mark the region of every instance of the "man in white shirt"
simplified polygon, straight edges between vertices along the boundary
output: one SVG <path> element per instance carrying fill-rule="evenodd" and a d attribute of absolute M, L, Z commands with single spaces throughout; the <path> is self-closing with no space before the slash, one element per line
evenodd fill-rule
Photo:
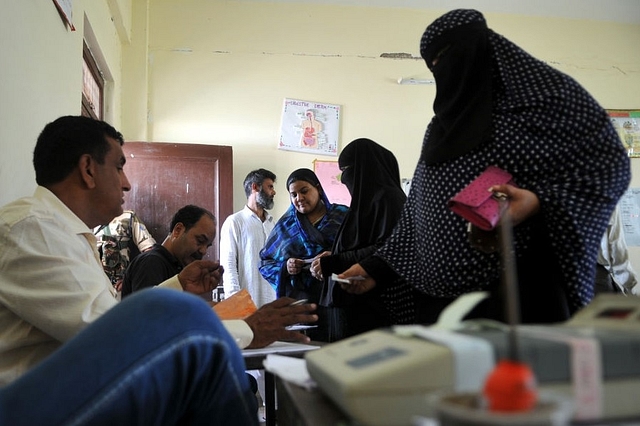
<path fill-rule="evenodd" d="M 250 172 L 243 182 L 247 203 L 243 209 L 227 217 L 221 228 L 220 235 L 220 262 L 224 269 L 223 282 L 225 297 L 229 297 L 242 289 L 247 289 L 255 304 L 260 307 L 276 299 L 275 291 L 259 272 L 260 258 L 259 254 L 264 245 L 269 234 L 274 229 L 274 219 L 267 211 L 273 207 L 276 192 L 274 187 L 276 175 L 270 171 L 262 168 Z"/>
<path fill-rule="evenodd" d="M 120 133 L 107 123 L 84 117 L 66 116 L 49 123 L 40 134 L 34 152 L 33 160 L 38 186 L 33 196 L 16 200 L 0 209 L 0 386 L 14 381 L 48 356 L 58 360 L 67 342 L 83 330 L 89 337 L 102 345 L 93 365 L 107 365 L 106 359 L 116 356 L 125 365 L 142 365 L 140 372 L 129 380 L 135 385 L 139 385 L 155 373 L 147 365 L 148 359 L 126 359 L 136 355 L 135 351 L 121 353 L 109 351 L 116 342 L 102 339 L 103 332 L 94 331 L 90 324 L 118 304 L 115 292 L 101 265 L 92 228 L 121 214 L 124 194 L 131 187 L 123 169 L 126 160 L 122 150 L 123 139 Z M 212 342 L 228 356 L 242 364 L 239 347 L 261 347 L 278 340 L 309 341 L 305 336 L 285 329 L 287 325 L 317 320 L 317 316 L 309 314 L 316 306 L 286 306 L 294 300 L 277 300 L 243 321 L 225 321 L 224 326 L 232 336 L 216 331 L 218 320 L 215 315 L 201 319 L 213 326 L 215 339 L 207 338 L 206 342 Z M 199 260 L 191 263 L 176 275 L 158 286 L 198 294 L 217 288 L 222 271 L 217 262 Z M 100 398 L 101 389 L 88 386 L 96 383 L 91 374 L 76 378 L 89 387 L 72 393 L 76 398 L 65 397 L 65 407 L 88 404 L 94 398 Z M 221 380 L 239 384 L 237 394 L 242 395 L 248 387 L 243 370 L 225 367 Z M 156 325 L 150 311 L 131 309 L 136 322 L 152 328 Z M 122 326 L 119 337 L 134 346 L 140 337 Z M 69 365 L 69 370 L 57 372 L 75 378 L 74 359 L 64 359 L 62 364 Z M 119 386 L 116 372 L 105 367 L 94 372 L 117 377 L 108 384 Z M 119 400 L 111 398 L 113 417 L 119 413 Z M 201 299 L 186 296 L 185 304 L 204 303 Z M 168 375 L 181 366 L 168 363 L 165 367 Z M 181 318 L 175 318 L 176 325 L 188 328 L 195 324 L 184 324 Z M 161 291 L 162 297 L 175 298 L 173 292 Z M 230 339 L 238 345 L 230 348 L 225 342 Z M 170 353 L 180 350 L 173 345 L 166 350 Z M 162 381 L 150 380 L 151 389 Z M 56 394 L 51 393 L 52 402 L 58 401 Z M 161 345 L 162 334 L 154 335 Z M 208 359 L 206 364 L 215 364 L 215 360 Z M 127 307 L 140 302 L 125 303 Z M 0 388 L 0 403 L 3 395 Z"/>
<path fill-rule="evenodd" d="M 260 307 L 275 300 L 277 295 L 271 285 L 260 275 L 259 268 L 261 259 L 259 254 L 275 224 L 273 217 L 266 211 L 273 208 L 274 203 L 276 175 L 271 171 L 261 168 L 250 172 L 245 178 L 243 184 L 247 202 L 243 209 L 227 217 L 221 228 L 220 235 L 220 264 L 224 268 L 223 283 L 225 297 L 229 297 L 242 289 L 246 289 L 249 293 L 256 306 Z M 264 376 L 262 370 L 250 370 L 249 372 L 256 380 L 258 388 L 264 403 L 266 390 Z"/>

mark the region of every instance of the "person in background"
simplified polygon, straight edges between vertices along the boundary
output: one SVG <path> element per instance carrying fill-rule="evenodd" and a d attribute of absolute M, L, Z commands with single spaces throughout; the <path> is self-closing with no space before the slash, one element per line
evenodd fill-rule
<path fill-rule="evenodd" d="M 311 169 L 301 168 L 291 173 L 286 182 L 291 202 L 290 206 L 283 216 L 279 219 L 260 253 L 261 260 L 260 273 L 274 288 L 278 297 L 290 297 L 298 300 L 305 299 L 311 303 L 318 303 L 322 288 L 322 282 L 311 275 L 310 268 L 311 261 L 322 254 L 327 254 L 333 245 L 338 230 L 348 210 L 347 206 L 330 203 L 316 174 Z M 307 335 L 318 341 L 329 341 L 327 319 L 321 307 L 318 311 L 319 320 L 317 329 L 308 330 Z"/>
<path fill-rule="evenodd" d="M 161 245 L 157 244 L 151 250 L 136 257 L 125 272 L 122 295 L 123 298 L 129 297 L 132 293 L 161 285 L 175 276 L 179 276 L 194 263 L 201 262 L 208 249 L 212 244 L 216 234 L 216 217 L 209 211 L 196 205 L 187 205 L 178 210 L 172 218 L 170 225 L 170 233 Z M 287 298 L 283 300 L 265 304 L 252 315 L 239 322 L 235 321 L 225 322 L 241 347 L 263 347 L 276 340 L 309 341 L 304 335 L 285 329 L 294 318 L 285 307 L 294 300 Z M 218 273 L 223 274 L 222 267 L 215 261 Z M 197 294 L 201 296 L 212 290 L 207 287 L 205 291 Z M 316 315 L 305 315 L 315 322 Z M 315 305 L 306 311 L 310 312 L 315 309 Z"/>
<path fill-rule="evenodd" d="M 225 297 L 229 297 L 243 289 L 247 290 L 258 308 L 275 300 L 276 296 L 275 291 L 259 272 L 260 260 L 260 252 L 275 224 L 273 217 L 266 211 L 273 208 L 274 203 L 276 175 L 271 171 L 261 168 L 251 171 L 245 178 L 243 184 L 247 202 L 243 209 L 227 217 L 222 225 L 220 233 L 220 262 L 224 269 L 223 278 L 223 284 Z M 249 373 L 255 381 L 255 386 L 258 388 L 264 404 L 266 387 L 263 370 L 250 370 Z"/>
<path fill-rule="evenodd" d="M 495 185 L 486 191 L 506 193 L 509 213 L 512 219 L 522 321 L 526 323 L 547 323 L 565 320 L 590 302 L 594 294 L 594 277 L 598 248 L 612 211 L 630 182 L 630 161 L 605 110 L 573 79 L 532 56 L 505 38 L 489 29 L 482 14 L 475 10 L 458 9 L 445 14 L 428 26 L 422 37 L 420 52 L 436 81 L 435 114 L 427 128 L 419 160 L 412 181 L 410 194 L 398 224 L 385 244 L 373 255 L 339 275 L 342 279 L 362 274 L 368 279 L 341 285 L 346 291 L 361 294 L 379 285 L 396 323 L 434 323 L 445 307 L 462 294 L 482 290 L 491 294 L 470 316 L 503 320 L 504 304 L 500 295 L 500 254 L 484 252 L 469 246 L 468 222 L 448 209 L 447 202 L 491 165 L 511 173 L 516 185 Z"/>
<path fill-rule="evenodd" d="M 121 291 L 124 272 L 129 264 L 138 254 L 150 250 L 156 242 L 147 229 L 145 225 L 135 213 L 131 210 L 126 210 L 120 215 L 107 224 L 95 228 L 94 233 L 97 239 L 98 249 L 104 270 L 114 286 L 117 292 Z"/>
<path fill-rule="evenodd" d="M 196 260 L 201 260 L 215 239 L 216 229 L 216 218 L 212 213 L 201 207 L 193 205 L 187 205 L 178 210 L 173 216 L 170 226 L 170 233 L 161 244 L 155 244 L 152 249 L 136 257 L 125 271 L 122 289 L 122 297 L 124 298 L 136 291 L 155 286 L 177 274 L 186 266 Z"/>
<path fill-rule="evenodd" d="M 628 254 L 628 249 L 622 225 L 622 218 L 619 207 L 616 206 L 600 244 L 600 249 L 598 253 L 595 287 L 595 293 L 611 292 L 622 293 L 628 295 L 640 295 L 640 285 L 639 287 L 636 273 L 631 264 Z"/>
<path fill-rule="evenodd" d="M 118 305 L 115 291 L 102 267 L 93 228 L 121 214 L 124 195 L 131 187 L 124 170 L 126 160 L 122 150 L 123 136 L 107 123 L 80 116 L 64 116 L 46 125 L 38 138 L 33 156 L 37 187 L 33 196 L 21 198 L 0 208 L 0 386 L 7 385 L 47 358 L 98 318 Z M 316 320 L 316 316 L 310 313 L 316 306 L 288 306 L 294 299 L 282 299 L 264 307 L 243 321 L 222 321 L 226 333 L 230 333 L 237 346 L 228 350 L 235 353 L 242 347 L 263 347 L 277 340 L 309 342 L 308 337 L 285 328 L 289 325 Z M 196 260 L 159 286 L 178 292 L 203 293 L 216 288 L 220 281 L 222 272 L 217 262 Z M 118 343 L 93 334 L 100 351 L 92 366 L 100 365 L 104 375 L 118 374 L 101 362 L 113 358 L 109 348 Z M 142 369 L 130 385 L 134 387 L 146 387 L 143 383 L 153 372 Z M 123 331 L 123 339 L 134 346 L 140 340 L 138 335 Z M 145 335 L 144 345 L 163 345 L 156 335 Z M 118 366 L 140 362 L 132 352 L 132 358 L 117 358 Z M 154 316 L 140 318 L 140 326 L 155 327 Z M 171 320 L 183 327 L 189 327 L 179 315 Z M 71 392 L 69 398 L 86 397 L 79 387 L 79 392 Z M 249 385 L 243 374 L 238 386 L 243 389 Z M 169 364 L 168 373 L 175 373 L 177 365 Z M 84 382 L 93 384 L 91 376 L 84 376 Z M 113 327 L 118 331 L 128 327 Z M 69 363 L 74 368 L 76 359 Z"/>
<path fill-rule="evenodd" d="M 320 301 L 320 306 L 343 308 L 345 315 L 344 331 L 340 332 L 340 324 L 331 325 L 337 339 L 352 336 L 373 329 L 391 325 L 391 320 L 381 295 L 380 289 L 375 288 L 371 291 L 361 295 L 347 293 L 331 279 L 331 273 L 339 273 L 374 253 L 390 235 L 400 216 L 406 197 L 401 185 L 398 163 L 393 153 L 370 139 L 359 138 L 346 145 L 340 154 L 338 161 L 342 173 L 341 180 L 351 195 L 351 203 L 347 214 L 338 232 L 331 251 L 331 255 L 320 257 L 312 262 L 311 271 L 313 276 L 324 281 L 323 297 Z"/>
<path fill-rule="evenodd" d="M 246 177 L 243 184 L 247 201 L 243 209 L 227 217 L 222 225 L 220 233 L 220 263 L 224 267 L 223 282 L 225 297 L 229 297 L 242 289 L 246 289 L 258 307 L 275 300 L 276 295 L 274 290 L 259 272 L 260 260 L 260 251 L 264 246 L 268 236 L 274 227 L 275 221 L 268 211 L 273 208 L 276 191 L 274 187 L 276 175 L 270 171 L 262 168 L 250 172 Z"/>

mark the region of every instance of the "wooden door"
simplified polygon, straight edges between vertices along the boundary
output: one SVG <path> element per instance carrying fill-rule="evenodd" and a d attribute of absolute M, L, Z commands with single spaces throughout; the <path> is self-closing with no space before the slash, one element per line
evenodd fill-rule
<path fill-rule="evenodd" d="M 188 204 L 198 205 L 211 211 L 217 218 L 216 238 L 205 258 L 213 260 L 219 260 L 219 232 L 221 221 L 233 212 L 233 182 L 232 147 L 207 145 L 140 142 L 125 142 L 123 149 L 127 160 L 125 170 L 131 184 L 131 191 L 126 195 L 124 208 L 134 210 L 143 221 L 158 243 L 162 243 L 168 234 L 171 218 L 177 210 Z"/>

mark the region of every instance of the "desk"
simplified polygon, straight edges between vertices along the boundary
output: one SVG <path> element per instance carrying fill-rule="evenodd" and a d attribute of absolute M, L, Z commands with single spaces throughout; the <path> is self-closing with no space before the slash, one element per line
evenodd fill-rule
<path fill-rule="evenodd" d="M 278 407 L 278 426 L 355 426 L 360 424 L 352 420 L 332 401 L 319 389 L 309 391 L 295 384 L 276 377 L 275 382 L 277 391 Z M 570 426 L 640 426 L 640 418 L 622 418 L 620 419 L 585 421 L 571 421 Z"/>
<path fill-rule="evenodd" d="M 269 354 L 285 355 L 293 357 L 302 358 L 306 352 L 313 349 L 312 347 L 318 347 L 324 344 L 320 342 L 312 342 L 308 345 L 302 344 L 294 344 L 281 342 L 277 342 L 273 345 L 282 344 L 281 349 L 277 346 L 269 347 L 259 350 L 242 350 L 246 370 L 264 370 L 263 362 Z M 273 374 L 265 370 L 265 396 L 264 394 L 265 410 L 266 426 L 276 426 L 276 421 L 275 396 L 276 390 L 275 383 Z"/>
<path fill-rule="evenodd" d="M 345 426 L 354 425 L 347 415 L 340 411 L 332 401 L 319 390 L 315 390 L 309 391 L 291 382 L 275 377 L 277 393 L 278 405 L 278 426 L 327 426 L 338 425 Z"/>

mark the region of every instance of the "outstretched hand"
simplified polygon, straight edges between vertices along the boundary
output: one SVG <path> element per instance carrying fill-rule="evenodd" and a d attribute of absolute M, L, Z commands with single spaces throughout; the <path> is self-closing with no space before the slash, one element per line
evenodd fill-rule
<path fill-rule="evenodd" d="M 248 348 L 259 348 L 264 347 L 276 341 L 289 341 L 307 343 L 310 341 L 309 337 L 297 331 L 287 330 L 286 327 L 300 323 L 312 323 L 318 321 L 318 316 L 310 313 L 316 310 L 316 304 L 302 304 L 291 306 L 295 299 L 284 297 L 276 300 L 263 306 L 244 320 L 252 330 L 254 336 L 252 341 Z"/>
<path fill-rule="evenodd" d="M 198 295 L 206 293 L 211 293 L 222 281 L 223 267 L 217 262 L 206 260 L 196 260 L 189 264 L 178 274 L 178 278 L 185 292 L 193 293 Z"/>
<path fill-rule="evenodd" d="M 363 294 L 373 289 L 376 285 L 376 281 L 368 275 L 362 266 L 358 263 L 353 265 L 349 269 L 338 275 L 338 278 L 348 279 L 354 277 L 362 277 L 365 279 L 351 280 L 347 283 L 339 282 L 341 288 L 348 293 L 357 294 Z"/>

